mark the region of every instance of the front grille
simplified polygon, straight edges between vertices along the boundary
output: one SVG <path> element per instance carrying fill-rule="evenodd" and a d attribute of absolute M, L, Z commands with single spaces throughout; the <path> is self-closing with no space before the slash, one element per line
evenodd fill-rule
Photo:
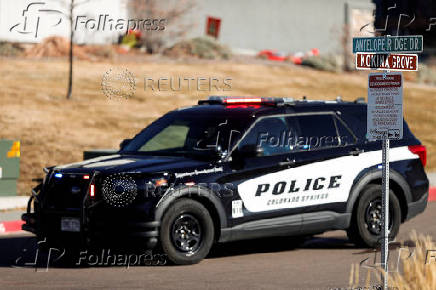
<path fill-rule="evenodd" d="M 61 209 L 81 208 L 84 197 L 87 192 L 89 186 L 90 180 L 88 179 L 83 179 L 84 174 L 62 174 L 62 177 L 55 177 L 53 174 L 49 180 L 49 184 L 44 188 L 45 194 L 45 207 L 52 209 L 63 210 Z"/>

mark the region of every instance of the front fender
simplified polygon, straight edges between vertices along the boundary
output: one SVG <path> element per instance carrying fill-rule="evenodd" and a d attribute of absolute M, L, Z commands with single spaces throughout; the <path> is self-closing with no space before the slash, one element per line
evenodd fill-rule
<path fill-rule="evenodd" d="M 220 221 L 221 228 L 227 228 L 227 220 L 224 208 L 221 202 L 217 196 L 214 192 L 206 188 L 199 186 L 180 186 L 180 187 L 168 189 L 156 205 L 155 212 L 155 221 L 161 221 L 166 211 L 174 201 L 182 197 L 199 197 L 207 199 L 208 202 L 213 205 L 214 209 L 215 209 Z"/>

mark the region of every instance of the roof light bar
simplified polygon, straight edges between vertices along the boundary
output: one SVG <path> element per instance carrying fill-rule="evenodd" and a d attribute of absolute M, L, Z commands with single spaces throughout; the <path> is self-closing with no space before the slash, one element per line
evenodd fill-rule
<path fill-rule="evenodd" d="M 291 104 L 295 101 L 291 98 L 284 98 L 262 97 L 237 97 L 217 96 L 210 96 L 207 100 L 203 100 L 199 101 L 199 104 L 222 104 L 226 105 L 235 104 L 258 104 L 267 105 L 278 106 L 286 104 Z"/>
<path fill-rule="evenodd" d="M 243 103 L 261 103 L 263 102 L 262 98 L 258 97 L 254 98 L 246 97 L 242 97 L 244 98 L 225 98 L 221 101 L 224 103 L 228 104 Z"/>

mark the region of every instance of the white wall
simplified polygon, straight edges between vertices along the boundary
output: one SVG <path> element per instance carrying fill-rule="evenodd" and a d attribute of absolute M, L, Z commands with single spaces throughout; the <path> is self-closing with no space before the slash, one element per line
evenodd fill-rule
<path fill-rule="evenodd" d="M 43 38 L 54 35 L 68 37 L 69 35 L 69 21 L 67 17 L 56 12 L 40 11 L 49 9 L 56 10 L 69 14 L 68 5 L 70 0 L 0 0 L 0 40 L 19 42 L 40 42 Z M 127 10 L 125 0 L 92 0 L 77 7 L 74 11 L 74 18 L 73 23 L 76 23 L 76 16 L 87 16 L 87 19 L 93 18 L 98 20 L 100 14 L 103 15 L 108 14 L 110 18 L 117 19 L 119 18 L 126 19 Z M 79 22 L 75 31 L 74 41 L 77 43 L 84 43 L 97 44 L 114 42 L 122 32 L 108 29 L 107 27 L 98 31 L 95 29 L 87 29 Z M 35 2 L 44 3 L 30 6 L 28 11 L 23 13 L 30 3 L 37 3 Z M 26 29 L 24 29 L 25 16 L 27 16 L 27 24 Z M 39 25 L 37 35 L 35 33 L 39 17 Z M 75 0 L 76 4 L 84 1 L 82 0 Z M 10 31 L 11 27 L 18 25 Z"/>
<path fill-rule="evenodd" d="M 313 48 L 319 48 L 321 53 L 331 53 L 342 51 L 341 39 L 345 22 L 345 3 L 371 8 L 375 7 L 370 0 L 243 0 L 199 0 L 199 10 L 194 11 L 190 17 L 196 20 L 197 24 L 188 34 L 192 37 L 205 35 L 206 18 L 209 16 L 221 18 L 221 29 L 218 41 L 228 45 L 233 49 L 259 51 L 263 49 L 275 49 L 286 53 L 305 52 Z"/>

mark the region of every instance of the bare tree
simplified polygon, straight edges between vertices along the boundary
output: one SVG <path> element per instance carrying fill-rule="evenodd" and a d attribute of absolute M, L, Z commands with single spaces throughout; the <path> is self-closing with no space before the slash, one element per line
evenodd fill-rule
<path fill-rule="evenodd" d="M 64 15 L 69 19 L 70 27 L 70 33 L 69 60 L 69 68 L 68 85 L 66 98 L 70 100 L 72 95 L 73 77 L 73 42 L 74 34 L 73 23 L 74 15 L 73 13 L 75 8 L 88 2 L 90 1 L 88 0 L 87 0 L 75 3 L 75 0 L 70 0 L 68 10 L 69 10 L 68 14 Z"/>
<path fill-rule="evenodd" d="M 185 36 L 186 34 L 193 25 L 188 16 L 197 5 L 195 0 L 131 0 L 128 5 L 128 9 L 130 18 L 141 19 L 165 19 L 165 31 L 147 31 L 142 30 L 141 38 L 148 53 L 156 53 L 160 52 L 167 42 Z"/>

